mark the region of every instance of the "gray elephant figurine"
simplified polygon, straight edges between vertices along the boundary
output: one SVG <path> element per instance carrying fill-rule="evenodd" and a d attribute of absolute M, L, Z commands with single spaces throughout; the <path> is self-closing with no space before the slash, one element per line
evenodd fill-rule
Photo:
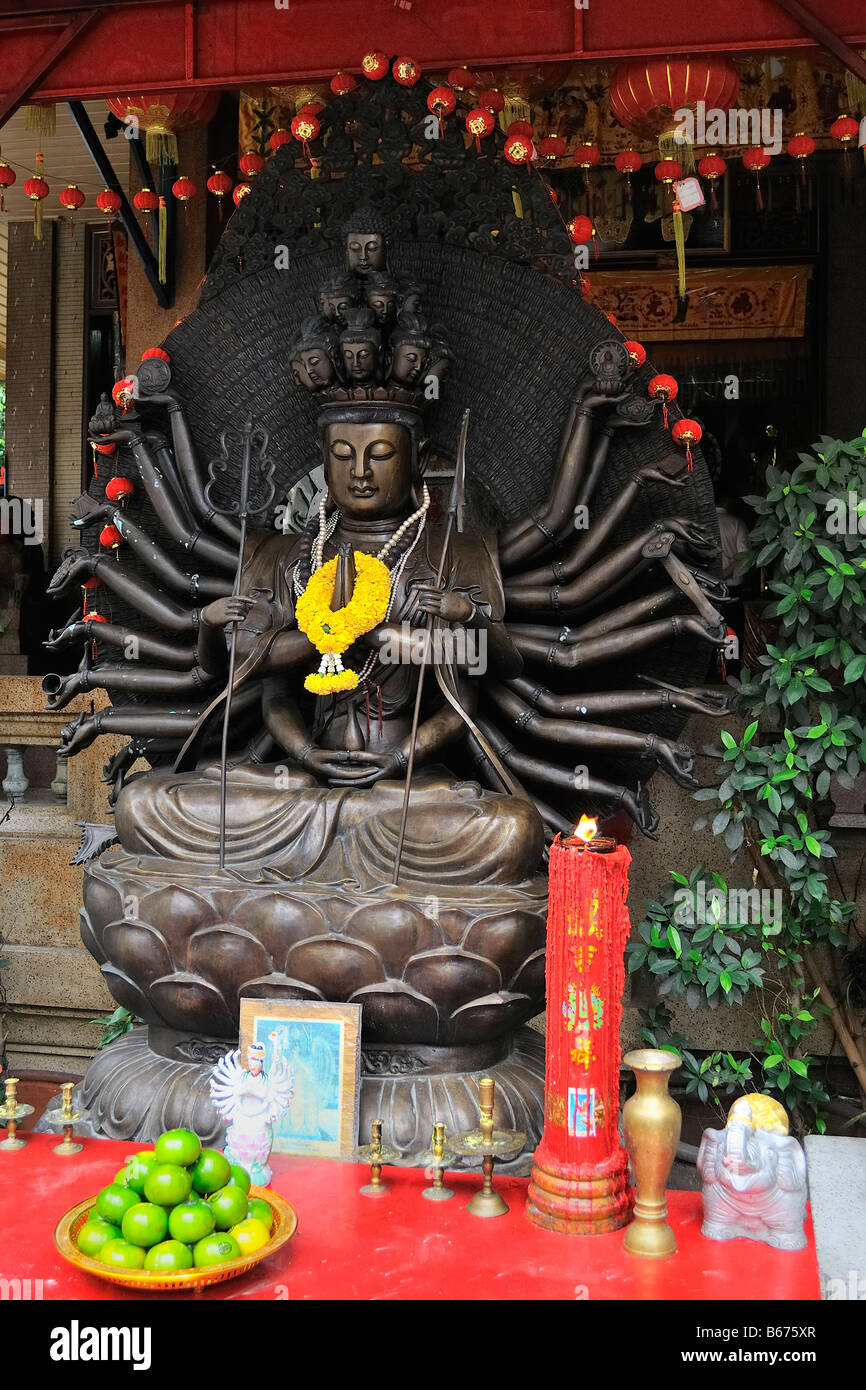
<path fill-rule="evenodd" d="M 701 1231 L 708 1239 L 725 1240 L 741 1237 L 761 1241 L 777 1249 L 795 1251 L 807 1245 L 804 1227 L 807 1192 L 805 1157 L 797 1139 L 735 1119 L 722 1131 L 704 1130 L 698 1155 L 697 1166 L 703 1180 L 702 1194 L 704 1218 Z"/>

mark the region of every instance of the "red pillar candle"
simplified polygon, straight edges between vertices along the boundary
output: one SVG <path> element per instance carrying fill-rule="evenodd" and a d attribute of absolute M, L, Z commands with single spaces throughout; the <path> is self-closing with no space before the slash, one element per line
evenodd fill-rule
<path fill-rule="evenodd" d="M 627 1155 L 618 1133 L 618 1105 L 622 1000 L 625 979 L 624 950 L 630 929 L 627 908 L 629 850 L 611 840 L 555 839 L 550 851 L 546 966 L 547 988 L 545 1127 L 534 1161 L 526 1208 L 527 1217 L 538 1226 L 569 1233 L 592 1234 L 615 1230 L 630 1221 L 632 1201 L 627 1174 Z"/>

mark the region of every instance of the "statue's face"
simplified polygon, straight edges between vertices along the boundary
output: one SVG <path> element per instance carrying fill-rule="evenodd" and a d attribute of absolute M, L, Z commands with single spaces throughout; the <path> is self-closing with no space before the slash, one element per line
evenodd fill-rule
<path fill-rule="evenodd" d="M 314 388 L 326 387 L 333 381 L 335 374 L 334 364 L 326 351 L 323 347 L 315 347 L 302 351 L 299 355 L 299 362 Z"/>
<path fill-rule="evenodd" d="M 424 367 L 427 355 L 425 347 L 420 344 L 408 342 L 400 342 L 394 350 L 391 372 L 392 377 L 403 385 L 412 386 L 418 382 Z"/>
<path fill-rule="evenodd" d="M 322 314 L 328 321 L 333 322 L 341 321 L 347 308 L 352 307 L 352 298 L 347 292 L 337 294 L 322 294 L 319 298 L 319 303 Z"/>
<path fill-rule="evenodd" d="M 309 391 L 316 389 L 316 387 L 309 375 L 303 361 L 303 354 L 291 360 L 290 365 L 293 379 L 297 385 Z"/>
<path fill-rule="evenodd" d="M 348 233 L 346 244 L 346 260 L 347 268 L 350 272 L 364 274 L 373 270 L 383 270 L 386 266 L 386 249 L 384 239 L 380 234 L 372 233 Z"/>
<path fill-rule="evenodd" d="M 360 341 L 356 343 L 347 342 L 341 345 L 342 357 L 346 376 L 350 383 L 361 384 L 371 381 L 374 376 L 377 364 L 377 354 L 376 345 L 369 341 Z"/>
<path fill-rule="evenodd" d="M 400 515 L 404 511 L 411 495 L 412 471 L 411 436 L 403 426 L 394 422 L 374 423 L 359 424 L 330 424 L 325 435 L 326 467 L 330 494 L 336 506 L 346 513 L 372 520 Z"/>
<path fill-rule="evenodd" d="M 369 289 L 365 297 L 368 307 L 373 310 L 379 323 L 385 323 L 394 317 L 396 309 L 396 296 L 392 291 L 377 289 Z"/>

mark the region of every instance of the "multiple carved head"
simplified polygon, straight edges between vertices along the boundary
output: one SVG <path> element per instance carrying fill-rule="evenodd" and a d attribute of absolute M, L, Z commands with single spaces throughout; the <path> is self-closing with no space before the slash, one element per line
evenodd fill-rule
<path fill-rule="evenodd" d="M 376 208 L 359 208 L 344 229 L 345 270 L 326 279 L 318 290 L 318 314 L 303 321 L 289 352 L 294 381 L 309 392 L 322 393 L 332 400 L 394 400 L 406 404 L 423 396 L 429 381 L 443 379 L 452 357 L 438 329 L 430 326 L 420 312 L 421 288 L 401 283 L 388 267 L 386 226 Z"/>

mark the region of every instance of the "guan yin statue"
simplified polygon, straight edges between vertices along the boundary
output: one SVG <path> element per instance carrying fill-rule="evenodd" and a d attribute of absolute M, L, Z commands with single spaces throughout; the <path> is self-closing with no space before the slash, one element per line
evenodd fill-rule
<path fill-rule="evenodd" d="M 146 1022 L 93 1061 L 82 1091 L 100 1133 L 142 1140 L 181 1122 L 213 1140 L 222 1133 L 206 1089 L 212 1063 L 236 1046 L 242 997 L 349 1001 L 363 1005 L 361 1131 L 378 1115 L 403 1153 L 426 1150 L 434 1118 L 460 1130 L 476 1124 L 478 1079 L 494 1075 L 505 1124 L 525 1130 L 530 1154 L 542 1128 L 543 1046 L 526 1022 L 544 1008 L 545 845 L 584 811 L 630 817 L 646 835 L 657 829 L 646 780 L 657 770 L 691 787 L 693 754 L 677 739 L 687 712 L 720 712 L 719 696 L 699 685 L 725 632 L 714 573 L 717 544 L 712 497 L 700 454 L 689 472 L 617 331 L 575 288 L 568 241 L 541 177 L 503 161 L 498 136 L 487 151 L 418 135 L 423 94 L 388 81 L 338 97 L 322 114 L 311 180 L 296 148 L 281 149 L 228 225 L 196 309 L 92 420 L 101 473 L 76 508 L 76 523 L 116 545 L 68 552 L 51 584 L 55 594 L 88 583 L 88 607 L 52 637 L 50 645 L 84 644 L 79 671 L 44 682 L 55 709 L 82 691 L 104 689 L 112 703 L 69 724 L 62 745 L 69 757 L 108 732 L 130 740 L 107 766 L 115 828 L 91 831 L 94 848 L 119 840 L 86 869 L 82 934 L 116 998 Z M 287 493 L 322 463 L 327 484 L 300 530 L 288 529 Z M 222 868 L 220 734 L 230 692 Z M 133 479 L 127 506 L 110 500 L 113 473 Z M 241 556 L 238 498 L 248 487 L 250 522 Z"/>

